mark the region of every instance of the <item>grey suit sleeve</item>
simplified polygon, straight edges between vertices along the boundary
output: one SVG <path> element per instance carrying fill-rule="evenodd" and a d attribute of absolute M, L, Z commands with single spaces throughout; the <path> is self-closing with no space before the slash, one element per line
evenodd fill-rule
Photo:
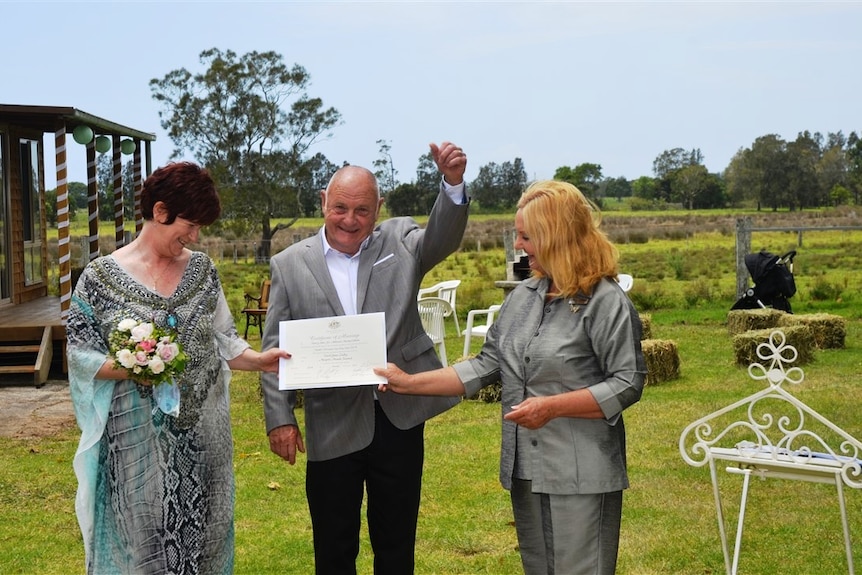
<path fill-rule="evenodd" d="M 464 204 L 455 204 L 445 191 L 441 181 L 440 191 L 430 214 L 423 238 L 421 252 L 421 268 L 420 272 L 423 276 L 435 266 L 459 248 L 466 228 L 469 210 L 469 202 Z"/>
<path fill-rule="evenodd" d="M 270 298 L 265 321 L 261 349 L 264 350 L 279 346 L 279 322 L 290 319 L 290 311 L 289 296 L 284 275 L 288 266 L 286 259 L 280 254 L 272 258 L 270 265 L 271 285 Z M 278 376 L 274 373 L 262 372 L 261 377 L 261 383 L 263 395 L 264 411 L 267 434 L 273 429 L 285 425 L 297 425 L 297 420 L 294 412 L 296 391 L 282 391 L 278 389 Z"/>

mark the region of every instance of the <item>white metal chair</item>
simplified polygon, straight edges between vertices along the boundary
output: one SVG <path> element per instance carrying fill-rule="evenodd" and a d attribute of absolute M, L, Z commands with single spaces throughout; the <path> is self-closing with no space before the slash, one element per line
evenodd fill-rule
<path fill-rule="evenodd" d="M 435 297 L 427 297 L 417 300 L 417 305 L 423 327 L 438 350 L 438 354 L 444 367 L 448 365 L 445 346 L 445 327 L 444 320 L 447 314 L 452 314 L 452 309 L 449 303 L 446 299 Z"/>
<path fill-rule="evenodd" d="M 446 314 L 446 317 L 453 317 L 455 322 L 456 332 L 460 334 L 460 328 L 456 310 L 456 301 L 457 289 L 462 280 L 449 280 L 441 282 L 427 288 L 420 289 L 417 294 L 417 299 L 423 299 L 432 296 L 447 300 L 452 310 Z"/>
<path fill-rule="evenodd" d="M 618 274 L 617 279 L 618 283 L 625 293 L 630 291 L 633 285 L 634 280 L 632 275 L 626 274 Z"/>
<path fill-rule="evenodd" d="M 465 338 L 464 344 L 463 357 L 468 357 L 470 350 L 470 345 L 472 337 L 480 337 L 485 338 L 489 329 L 495 320 L 495 316 L 501 307 L 501 304 L 495 304 L 486 309 L 472 310 L 468 312 L 466 327 L 462 334 Z M 475 317 L 481 315 L 486 315 L 486 323 L 479 325 L 475 325 Z"/>

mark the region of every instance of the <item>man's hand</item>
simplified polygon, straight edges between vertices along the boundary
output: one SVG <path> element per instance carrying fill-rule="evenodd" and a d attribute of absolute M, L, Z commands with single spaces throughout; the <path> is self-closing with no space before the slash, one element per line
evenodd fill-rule
<path fill-rule="evenodd" d="M 462 149 L 449 142 L 444 141 L 439 147 L 433 143 L 430 144 L 431 154 L 439 170 L 443 175 L 447 184 L 454 186 L 462 183 L 467 164 L 467 158 Z"/>
<path fill-rule="evenodd" d="M 276 428 L 269 432 L 269 438 L 271 451 L 288 461 L 291 465 L 295 464 L 297 450 L 304 453 L 305 451 L 301 433 L 296 425 L 285 425 Z"/>

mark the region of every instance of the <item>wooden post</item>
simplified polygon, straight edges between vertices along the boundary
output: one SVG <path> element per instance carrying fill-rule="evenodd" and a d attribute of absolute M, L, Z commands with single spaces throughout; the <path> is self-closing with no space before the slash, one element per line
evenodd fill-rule
<path fill-rule="evenodd" d="M 143 218 L 141 210 L 142 176 L 141 153 L 141 144 L 140 140 L 135 140 L 135 150 L 133 154 L 133 159 L 134 199 L 134 216 L 136 237 L 139 234 L 143 226 Z"/>
<path fill-rule="evenodd" d="M 737 219 L 736 242 L 736 293 L 737 299 L 741 298 L 745 293 L 748 287 L 748 271 L 745 265 L 744 258 L 746 254 L 750 253 L 751 247 L 752 222 L 750 217 Z"/>
<path fill-rule="evenodd" d="M 513 265 L 516 260 L 515 249 L 514 250 L 515 230 L 513 229 L 507 229 L 504 233 L 504 244 L 506 256 L 506 281 L 516 281 L 517 279 L 514 274 L 514 270 Z"/>
<path fill-rule="evenodd" d="M 115 240 L 115 249 L 125 245 L 124 226 L 124 203 L 123 192 L 122 169 L 121 144 L 120 136 L 115 134 L 112 139 L 113 190 L 114 206 Z"/>
<path fill-rule="evenodd" d="M 58 239 L 59 285 L 60 297 L 61 318 L 64 322 L 68 317 L 70 305 L 72 287 L 71 282 L 71 267 L 69 205 L 67 177 L 66 134 L 65 125 L 55 132 L 55 155 L 57 191 L 56 204 Z"/>
<path fill-rule="evenodd" d="M 100 255 L 99 242 L 99 209 L 97 179 L 96 160 L 95 139 L 87 144 L 86 150 L 87 162 L 88 194 L 88 210 L 89 242 L 88 261 L 92 261 Z"/>

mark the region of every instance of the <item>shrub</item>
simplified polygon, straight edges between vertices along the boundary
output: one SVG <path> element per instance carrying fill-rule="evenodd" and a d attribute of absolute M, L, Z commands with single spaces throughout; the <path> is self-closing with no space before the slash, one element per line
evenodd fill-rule
<path fill-rule="evenodd" d="M 686 279 L 686 272 L 685 259 L 683 255 L 677 251 L 674 251 L 667 255 L 667 262 L 674 274 L 675 279 L 680 280 Z"/>
<path fill-rule="evenodd" d="M 698 279 L 687 283 L 683 290 L 683 296 L 687 307 L 696 307 L 699 303 L 712 301 L 713 297 L 713 291 L 708 281 L 699 277 Z"/>
<path fill-rule="evenodd" d="M 667 298 L 661 286 L 658 286 L 653 289 L 642 287 L 636 285 L 628 294 L 634 305 L 638 311 L 648 311 L 658 309 L 667 304 Z"/>
<path fill-rule="evenodd" d="M 831 283 L 825 277 L 821 276 L 815 279 L 809 291 L 809 297 L 814 301 L 836 301 L 841 295 L 842 289 L 839 285 Z"/>

